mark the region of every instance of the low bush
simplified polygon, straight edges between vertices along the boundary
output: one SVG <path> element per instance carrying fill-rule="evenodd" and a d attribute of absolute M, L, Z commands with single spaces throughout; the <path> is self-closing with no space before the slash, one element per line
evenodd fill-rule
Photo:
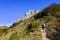
<path fill-rule="evenodd" d="M 19 35 L 17 33 L 13 33 L 10 38 L 9 40 L 18 40 L 19 39 Z"/>
<path fill-rule="evenodd" d="M 40 24 L 40 20 L 39 19 L 38 20 L 30 21 L 32 22 L 28 25 L 27 29 L 28 31 L 29 32 L 27 33 L 32 32 L 37 28 L 38 28 Z"/>
<path fill-rule="evenodd" d="M 57 24 L 53 26 L 53 25 L 48 26 L 46 30 L 47 32 L 47 37 L 48 37 L 52 40 L 60 40 L 60 28 L 59 24 Z"/>
<path fill-rule="evenodd" d="M 31 24 L 32 27 L 35 28 L 39 27 L 40 21 L 41 20 L 34 20 L 36 21 L 32 21 Z"/>

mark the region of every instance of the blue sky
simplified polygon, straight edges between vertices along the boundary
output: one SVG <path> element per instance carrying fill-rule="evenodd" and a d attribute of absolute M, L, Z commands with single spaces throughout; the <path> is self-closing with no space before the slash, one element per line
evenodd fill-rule
<path fill-rule="evenodd" d="M 0 25 L 10 25 L 15 22 L 18 18 L 20 18 L 25 15 L 25 13 L 29 10 L 41 10 L 53 3 L 60 3 L 60 0 L 0 0 Z"/>

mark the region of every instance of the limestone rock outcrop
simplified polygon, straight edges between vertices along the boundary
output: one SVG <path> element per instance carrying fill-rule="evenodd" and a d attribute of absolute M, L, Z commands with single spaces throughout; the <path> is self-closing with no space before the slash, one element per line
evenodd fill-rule
<path fill-rule="evenodd" d="M 29 10 L 29 11 L 25 13 L 25 16 L 17 20 L 16 22 L 19 22 L 20 20 L 24 20 L 29 18 L 34 15 L 38 13 L 40 10 Z"/>

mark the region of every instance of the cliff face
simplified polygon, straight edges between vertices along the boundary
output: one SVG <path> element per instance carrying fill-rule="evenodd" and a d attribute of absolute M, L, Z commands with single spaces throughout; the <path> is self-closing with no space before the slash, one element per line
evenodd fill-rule
<path fill-rule="evenodd" d="M 26 12 L 25 16 L 29 17 L 32 16 L 40 11 L 41 10 L 28 10 L 30 11 Z"/>
<path fill-rule="evenodd" d="M 30 18 L 32 16 L 38 13 L 40 10 L 28 10 L 30 11 L 26 12 L 24 20 L 25 19 Z"/>

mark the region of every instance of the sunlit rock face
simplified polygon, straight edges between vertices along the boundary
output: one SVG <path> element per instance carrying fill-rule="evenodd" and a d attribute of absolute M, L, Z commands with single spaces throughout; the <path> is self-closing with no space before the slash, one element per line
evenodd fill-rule
<path fill-rule="evenodd" d="M 23 17 L 18 19 L 16 22 L 17 24 L 20 20 L 24 20 L 27 19 L 36 14 L 41 10 L 30 10 L 24 14 L 26 15 L 24 16 Z"/>
<path fill-rule="evenodd" d="M 38 13 L 40 10 L 29 10 L 28 13 L 27 11 L 25 15 L 26 19 L 29 18 L 34 15 Z"/>

